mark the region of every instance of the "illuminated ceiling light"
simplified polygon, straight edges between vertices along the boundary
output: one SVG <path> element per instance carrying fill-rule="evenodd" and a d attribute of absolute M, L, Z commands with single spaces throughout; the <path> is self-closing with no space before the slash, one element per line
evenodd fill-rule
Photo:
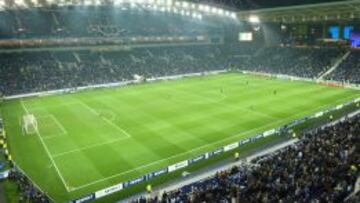
<path fill-rule="evenodd" d="M 204 11 L 206 12 L 210 12 L 210 7 L 206 5 L 205 7 L 204 5 Z"/>
<path fill-rule="evenodd" d="M 49 5 L 55 4 L 56 3 L 55 0 L 46 0 L 46 3 Z M 63 2 L 58 2 L 60 4 Z"/>
<path fill-rule="evenodd" d="M 252 15 L 249 17 L 249 22 L 254 23 L 260 23 L 260 20 L 258 16 Z"/>
<path fill-rule="evenodd" d="M 94 4 L 97 5 L 101 5 L 101 1 L 99 0 L 95 0 Z"/>
<path fill-rule="evenodd" d="M 184 8 L 188 8 L 189 7 L 189 3 L 187 2 L 182 2 L 182 7 Z"/>
<path fill-rule="evenodd" d="M 212 13 L 216 14 L 217 12 L 217 8 L 215 7 L 214 6 L 211 10 Z"/>
<path fill-rule="evenodd" d="M 157 0 L 156 4 L 157 3 L 159 5 L 164 5 L 165 3 L 165 1 L 163 0 Z"/>
<path fill-rule="evenodd" d="M 15 0 L 14 2 L 16 6 L 22 7 L 26 7 L 26 4 L 24 0 Z"/>
<path fill-rule="evenodd" d="M 178 1 L 176 1 L 175 4 L 175 6 L 180 7 L 181 3 Z"/>
<path fill-rule="evenodd" d="M 230 16 L 232 16 L 230 17 L 236 19 L 237 18 L 237 14 L 234 12 L 233 13 L 232 12 Z"/>
<path fill-rule="evenodd" d="M 30 0 L 30 1 L 33 5 L 38 6 L 39 4 L 38 0 Z M 1 3 L 0 2 L 0 4 L 1 4 Z"/>
<path fill-rule="evenodd" d="M 201 12 L 204 8 L 204 7 L 201 3 L 198 7 L 198 8 Z"/>
<path fill-rule="evenodd" d="M 166 3 L 166 5 L 171 6 L 173 4 L 173 0 L 167 0 Z"/>
<path fill-rule="evenodd" d="M 0 1 L 0 11 L 5 9 L 5 2 L 4 1 Z"/>
<path fill-rule="evenodd" d="M 180 13 L 181 15 L 185 15 L 185 11 L 183 10 L 181 10 Z"/>
<path fill-rule="evenodd" d="M 193 3 L 192 5 L 191 3 L 191 8 L 194 9 L 195 9 L 196 5 Z"/>
<path fill-rule="evenodd" d="M 88 6 L 92 4 L 92 0 L 84 0 L 84 5 Z"/>
<path fill-rule="evenodd" d="M 136 7 L 136 3 L 134 2 L 133 2 L 129 5 L 133 8 Z"/>
<path fill-rule="evenodd" d="M 220 15 L 224 15 L 224 10 L 220 9 L 218 9 L 218 14 Z"/>

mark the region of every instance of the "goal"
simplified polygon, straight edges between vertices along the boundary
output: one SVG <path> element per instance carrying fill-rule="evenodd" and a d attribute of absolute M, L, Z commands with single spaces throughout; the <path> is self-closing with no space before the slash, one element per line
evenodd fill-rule
<path fill-rule="evenodd" d="M 32 114 L 26 114 L 28 115 L 24 115 L 22 121 L 22 126 L 25 133 L 26 134 L 33 134 L 37 132 L 38 130 L 38 124 L 36 119 L 34 115 Z"/>

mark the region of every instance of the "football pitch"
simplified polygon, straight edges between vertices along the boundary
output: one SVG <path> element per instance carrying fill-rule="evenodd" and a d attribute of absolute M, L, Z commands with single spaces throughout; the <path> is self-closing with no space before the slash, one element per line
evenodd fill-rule
<path fill-rule="evenodd" d="M 282 80 L 234 73 L 186 78 L 178 80 L 149 83 L 116 88 L 100 89 L 69 94 L 7 101 L 2 103 L 1 108 L 12 156 L 15 161 L 35 183 L 57 202 L 64 202 L 101 189 L 129 180 L 226 145 L 288 123 L 292 121 L 351 100 L 360 97 L 360 91 L 333 87 L 307 82 Z M 38 123 L 38 133 L 31 135 L 24 135 L 21 126 L 21 119 L 24 114 L 34 114 Z"/>

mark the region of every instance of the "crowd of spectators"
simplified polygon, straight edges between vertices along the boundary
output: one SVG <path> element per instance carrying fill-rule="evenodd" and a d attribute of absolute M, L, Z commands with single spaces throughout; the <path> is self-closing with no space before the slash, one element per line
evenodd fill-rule
<path fill-rule="evenodd" d="M 18 202 L 28 202 L 45 203 L 49 203 L 51 202 L 45 194 L 38 190 L 38 188 L 34 186 L 32 182 L 25 176 L 20 172 L 19 173 L 16 169 L 12 169 L 9 174 L 9 180 L 14 182 L 17 184 L 19 196 L 18 198 Z"/>
<path fill-rule="evenodd" d="M 14 53 L 0 54 L 0 61 L 1 67 L 0 72 L 0 94 L 9 95 L 57 89 L 108 83 L 132 80 L 135 74 L 143 76 L 147 78 L 155 77 L 207 71 L 224 69 L 227 64 L 226 56 L 227 50 L 221 46 L 206 45 L 202 46 L 181 46 L 169 47 L 137 48 L 126 51 L 57 51 Z"/>
<path fill-rule="evenodd" d="M 346 60 L 342 63 L 337 68 L 333 73 L 328 76 L 327 75 L 327 79 L 345 82 L 348 83 L 354 83 L 359 84 L 360 82 L 360 51 L 358 50 L 353 50 Z"/>
<path fill-rule="evenodd" d="M 128 50 L 116 50 L 48 51 L 3 53 L 0 57 L 0 95 L 10 95 L 58 89 L 92 85 L 133 80 L 135 74 L 148 78 L 217 70 L 231 68 L 261 72 L 290 75 L 309 78 L 317 78 L 327 70 L 340 58 L 344 55 L 344 50 L 337 48 L 298 48 L 282 47 L 262 48 L 250 45 L 215 45 L 182 45 L 135 48 Z M 353 52 L 337 69 L 331 76 L 331 79 L 359 83 L 360 74 L 359 63 L 359 52 Z"/>
<path fill-rule="evenodd" d="M 337 48 L 304 48 L 282 47 L 268 47 L 260 51 L 254 56 L 244 60 L 243 58 L 239 59 L 235 59 L 231 62 L 241 69 L 245 70 L 249 70 L 259 72 L 264 72 L 276 74 L 283 74 L 309 78 L 315 78 L 319 76 L 331 67 L 331 65 L 345 53 L 345 50 Z"/>
<path fill-rule="evenodd" d="M 302 135 L 297 143 L 274 153 L 259 157 L 249 163 L 234 167 L 230 170 L 226 171 L 222 171 L 207 179 L 178 189 L 178 190 L 164 193 L 159 197 L 143 198 L 133 201 L 133 203 L 182 202 L 220 202 L 224 203 L 233 202 L 345 202 L 343 201 L 352 202 L 357 199 L 356 195 L 350 196 L 354 190 L 356 181 L 359 177 L 360 173 L 359 169 L 360 159 L 359 149 L 360 123 L 360 115 L 329 127 L 317 129 L 312 132 Z"/>

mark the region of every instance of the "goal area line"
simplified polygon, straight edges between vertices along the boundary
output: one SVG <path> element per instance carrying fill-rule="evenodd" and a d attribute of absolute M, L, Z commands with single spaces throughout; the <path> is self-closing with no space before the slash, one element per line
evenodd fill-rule
<path fill-rule="evenodd" d="M 46 144 L 42 138 L 42 137 L 38 131 L 36 131 L 36 133 L 46 153 L 47 154 L 59 177 L 67 192 L 69 192 L 68 185 L 67 185 L 65 180 L 52 156 Z M 29 114 L 30 113 L 26 106 L 25 105 L 23 101 L 23 99 L 21 99 L 20 102 L 23 109 L 26 113 L 27 114 Z"/>

